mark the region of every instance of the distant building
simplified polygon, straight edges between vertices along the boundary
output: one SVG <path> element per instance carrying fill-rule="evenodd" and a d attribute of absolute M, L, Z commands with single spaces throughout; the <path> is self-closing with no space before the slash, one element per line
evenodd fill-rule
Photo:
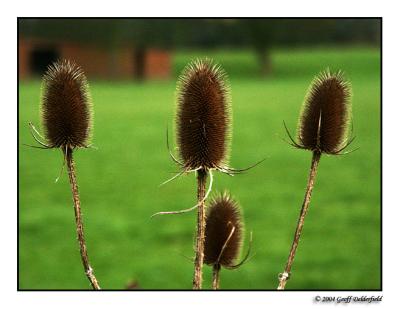
<path fill-rule="evenodd" d="M 171 73 L 171 57 L 168 51 L 154 48 L 135 50 L 134 48 L 126 47 L 109 48 L 70 42 L 54 42 L 41 39 L 30 39 L 20 38 L 18 59 L 19 65 L 19 79 L 25 79 L 42 75 L 45 71 L 48 65 L 60 58 L 72 60 L 82 67 L 86 74 L 89 78 L 108 79 L 166 79 L 170 77 Z"/>

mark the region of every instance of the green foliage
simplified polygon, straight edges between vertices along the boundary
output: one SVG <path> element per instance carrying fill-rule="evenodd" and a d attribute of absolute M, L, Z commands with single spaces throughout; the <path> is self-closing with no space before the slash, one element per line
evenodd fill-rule
<path fill-rule="evenodd" d="M 357 137 L 353 147 L 360 146 L 359 150 L 347 156 L 324 156 L 321 161 L 310 209 L 293 269 L 294 275 L 287 285 L 288 289 L 380 289 L 380 59 L 378 50 L 323 50 L 275 51 L 271 55 L 276 74 L 268 79 L 254 79 L 255 61 L 251 52 L 205 52 L 177 53 L 175 60 L 175 72 L 179 72 L 190 58 L 206 55 L 221 63 L 231 77 L 233 108 L 233 140 L 230 165 L 239 169 L 266 157 L 263 163 L 245 174 L 232 177 L 216 173 L 214 181 L 214 193 L 228 188 L 242 206 L 247 235 L 253 230 L 255 256 L 238 270 L 221 272 L 221 288 L 244 289 L 276 289 L 277 274 L 283 270 L 292 239 L 307 179 L 311 154 L 291 148 L 278 137 L 285 136 L 282 120 L 294 131 L 304 94 L 314 74 L 327 67 L 344 70 L 353 85 L 354 132 Z M 123 289 L 128 281 L 137 279 L 142 289 L 190 289 L 194 265 L 184 256 L 193 257 L 195 213 L 149 218 L 154 212 L 187 208 L 195 204 L 195 175 L 185 176 L 160 188 L 159 184 L 179 169 L 170 160 L 165 144 L 165 126 L 173 124 L 175 80 L 165 82 L 147 82 L 143 83 L 94 81 L 90 83 L 94 106 L 94 144 L 100 149 L 76 151 L 76 163 L 89 255 L 97 277 L 104 288 Z M 83 271 L 76 239 L 72 202 L 66 174 L 54 184 L 62 164 L 62 156 L 59 150 L 44 151 L 21 146 L 22 143 L 33 143 L 27 125 L 29 120 L 39 124 L 39 105 L 40 81 L 20 83 L 19 101 L 19 282 L 22 289 L 90 289 Z M 211 288 L 211 268 L 205 267 L 205 288 Z"/>

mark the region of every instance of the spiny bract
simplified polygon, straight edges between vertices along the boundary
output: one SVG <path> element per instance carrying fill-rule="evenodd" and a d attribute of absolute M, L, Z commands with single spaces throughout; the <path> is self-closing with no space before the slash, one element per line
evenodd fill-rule
<path fill-rule="evenodd" d="M 226 267 L 232 267 L 239 254 L 242 244 L 243 225 L 239 205 L 226 193 L 213 200 L 208 208 L 206 219 L 205 242 L 204 263 L 210 265 L 219 264 Z"/>
<path fill-rule="evenodd" d="M 50 65 L 43 78 L 42 91 L 42 103 L 41 107 L 42 113 L 42 120 L 47 141 L 50 147 L 68 147 L 72 148 L 79 147 L 86 147 L 91 133 L 92 113 L 88 85 L 87 80 L 82 69 L 74 63 L 67 60 L 61 60 Z"/>
<path fill-rule="evenodd" d="M 306 96 L 302 111 L 299 119 L 298 130 L 298 147 L 330 154 L 336 154 L 340 152 L 347 142 L 347 130 L 349 121 L 351 114 L 351 107 L 350 103 L 351 91 L 350 83 L 346 80 L 341 72 L 331 74 L 328 70 L 319 74 L 313 81 Z"/>
<path fill-rule="evenodd" d="M 199 168 L 210 169 L 223 167 L 225 165 L 229 143 L 230 117 L 229 86 L 228 88 L 226 75 L 220 67 L 214 64 L 209 60 L 196 60 L 188 65 L 183 72 L 178 83 L 178 109 L 176 121 L 177 123 L 177 142 L 179 147 L 180 155 L 185 169 L 190 170 Z"/>

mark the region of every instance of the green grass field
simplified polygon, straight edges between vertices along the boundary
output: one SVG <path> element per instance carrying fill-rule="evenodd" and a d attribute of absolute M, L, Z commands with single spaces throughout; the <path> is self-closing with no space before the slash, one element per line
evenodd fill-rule
<path fill-rule="evenodd" d="M 174 97 L 176 76 L 187 62 L 197 56 L 208 56 L 221 63 L 230 76 L 233 107 L 233 135 L 230 163 L 235 168 L 245 167 L 265 157 L 263 163 L 245 174 L 232 177 L 214 172 L 214 193 L 228 189 L 242 204 L 246 228 L 245 249 L 248 242 L 248 233 L 253 230 L 253 258 L 236 271 L 221 270 L 221 289 L 276 289 L 278 272 L 283 271 L 304 193 L 312 153 L 294 149 L 279 138 L 284 136 L 283 119 L 294 134 L 301 103 L 313 75 L 327 67 L 344 70 L 353 85 L 353 111 L 354 133 L 357 137 L 352 148 L 361 147 L 358 151 L 345 156 L 322 156 L 310 209 L 287 289 L 379 289 L 381 272 L 380 231 L 380 50 L 359 48 L 355 49 L 326 49 L 278 51 L 272 53 L 274 75 L 267 79 L 257 78 L 257 63 L 252 53 L 229 51 L 207 52 L 179 52 L 174 55 L 174 78 L 165 82 L 150 81 L 146 83 L 90 81 L 94 110 L 94 143 L 99 150 L 78 150 L 75 156 L 90 260 L 102 287 L 109 289 L 124 289 L 128 281 L 137 280 L 141 289 L 190 289 L 194 267 L 188 258 L 192 257 L 196 212 L 177 216 L 150 217 L 154 212 L 187 208 L 195 204 L 196 194 L 195 176 L 190 174 L 161 187 L 157 186 L 179 169 L 171 162 L 166 148 L 165 131 L 168 124 L 172 140 L 175 101 Z M 66 172 L 55 185 L 62 163 L 60 150 L 41 150 L 25 147 L 22 143 L 35 144 L 26 125 L 30 120 L 40 127 L 39 110 L 40 84 L 39 80 L 19 84 L 19 289 L 90 289 L 89 284 L 83 272 L 76 238 L 71 194 Z M 205 266 L 204 289 L 211 286 L 211 269 Z"/>

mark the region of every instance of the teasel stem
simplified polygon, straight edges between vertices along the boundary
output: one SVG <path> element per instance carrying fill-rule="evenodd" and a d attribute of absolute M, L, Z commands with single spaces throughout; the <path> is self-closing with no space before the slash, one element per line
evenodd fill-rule
<path fill-rule="evenodd" d="M 200 169 L 197 173 L 197 186 L 198 184 L 197 195 L 198 204 L 197 211 L 198 209 L 197 218 L 197 231 L 195 253 L 193 287 L 194 290 L 200 290 L 202 286 L 202 269 L 204 257 L 205 228 L 205 222 L 206 217 L 205 212 L 205 200 L 207 175 L 207 171 L 204 169 Z"/>
<path fill-rule="evenodd" d="M 292 244 L 286 265 L 283 273 L 279 274 L 279 283 L 278 290 L 284 290 L 288 279 L 289 279 L 291 272 L 292 265 L 295 257 L 296 252 L 299 242 L 301 234 L 304 224 L 306 215 L 308 211 L 311 199 L 311 196 L 316 176 L 318 164 L 320 160 L 321 155 L 321 151 L 313 151 L 312 161 L 305 195 L 297 225 Z"/>
<path fill-rule="evenodd" d="M 212 286 L 213 290 L 218 290 L 219 288 L 220 278 L 219 274 L 220 274 L 221 265 L 219 264 L 214 264 L 213 267 L 213 273 Z"/>
<path fill-rule="evenodd" d="M 76 227 L 80 251 L 81 258 L 85 273 L 92 286 L 94 290 L 99 290 L 101 289 L 95 276 L 92 268 L 89 261 L 86 244 L 84 236 L 84 230 L 78 189 L 76 178 L 76 175 L 73 157 L 72 153 L 73 149 L 67 146 L 64 150 L 64 154 L 67 165 L 70 184 L 73 198 Z"/>

